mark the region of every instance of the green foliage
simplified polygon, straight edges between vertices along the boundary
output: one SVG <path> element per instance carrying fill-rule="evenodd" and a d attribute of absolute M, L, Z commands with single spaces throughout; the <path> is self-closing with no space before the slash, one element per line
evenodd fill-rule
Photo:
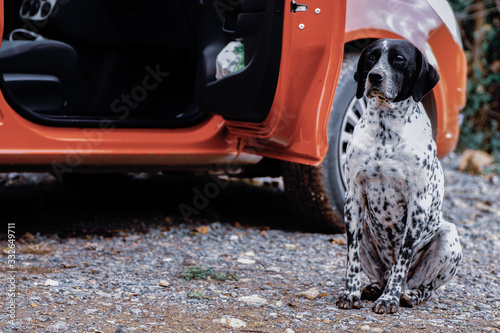
<path fill-rule="evenodd" d="M 231 280 L 235 281 L 238 280 L 238 276 L 234 273 L 228 272 L 217 272 L 210 268 L 205 268 L 202 265 L 198 266 L 185 268 L 178 276 L 188 281 L 194 279 L 215 280 L 224 281 Z"/>
<path fill-rule="evenodd" d="M 484 150 L 490 152 L 500 151 L 500 111 L 499 107 L 500 91 L 500 16 L 494 0 L 450 0 L 461 29 L 465 52 L 467 57 L 468 68 L 467 103 L 463 112 L 464 118 L 458 148 L 462 150 L 467 148 Z"/>
<path fill-rule="evenodd" d="M 212 299 L 208 296 L 203 294 L 202 292 L 198 291 L 190 291 L 187 295 L 187 297 L 191 298 L 204 299 Z"/>

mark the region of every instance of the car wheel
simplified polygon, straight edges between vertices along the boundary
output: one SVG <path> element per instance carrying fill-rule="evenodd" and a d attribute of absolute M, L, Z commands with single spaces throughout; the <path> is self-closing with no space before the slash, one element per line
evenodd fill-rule
<path fill-rule="evenodd" d="M 345 55 L 338 82 L 333 105 L 328 125 L 328 137 L 329 147 L 325 159 L 318 167 L 287 162 L 283 162 L 283 176 L 285 187 L 285 193 L 290 206 L 300 218 L 312 224 L 318 229 L 325 232 L 344 232 L 343 210 L 346 181 L 344 173 L 347 145 L 357 122 L 366 108 L 366 99 L 357 100 L 355 96 L 356 90 L 356 83 L 353 79 L 359 56 L 358 52 Z"/>

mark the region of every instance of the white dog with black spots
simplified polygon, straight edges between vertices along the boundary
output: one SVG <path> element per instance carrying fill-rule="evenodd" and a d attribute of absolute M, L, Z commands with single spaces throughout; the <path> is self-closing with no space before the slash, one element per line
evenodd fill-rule
<path fill-rule="evenodd" d="M 453 278 L 462 257 L 461 248 L 455 226 L 443 219 L 441 211 L 444 191 L 444 181 L 442 168 L 436 154 L 436 144 L 433 139 L 430 121 L 420 101 L 439 82 L 439 75 L 415 46 L 404 40 L 383 40 L 375 41 L 362 51 L 355 76 L 358 85 L 356 98 L 365 96 L 369 99 L 367 108 L 354 130 L 348 149 L 345 169 L 347 181 L 344 211 L 348 241 L 348 252 L 345 290 L 336 303 L 342 309 L 360 308 L 362 299 L 374 300 L 373 311 L 377 313 L 393 313 L 398 311 L 399 305 L 412 307 L 428 299 L 435 290 Z M 362 287 L 362 272 L 368 277 L 368 284 Z"/>

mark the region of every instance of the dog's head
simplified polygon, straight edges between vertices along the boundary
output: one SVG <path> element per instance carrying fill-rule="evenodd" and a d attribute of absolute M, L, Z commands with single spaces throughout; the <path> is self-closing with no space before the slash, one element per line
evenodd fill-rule
<path fill-rule="evenodd" d="M 403 40 L 382 39 L 374 42 L 368 46 L 362 51 L 354 77 L 357 83 L 357 88 L 356 97 L 360 98 L 364 95 L 370 98 L 376 97 L 390 101 L 396 102 L 404 100 L 412 96 L 417 103 L 428 93 L 429 93 L 439 80 L 439 75 L 433 66 L 429 64 L 423 55 L 414 45 L 407 41 Z"/>

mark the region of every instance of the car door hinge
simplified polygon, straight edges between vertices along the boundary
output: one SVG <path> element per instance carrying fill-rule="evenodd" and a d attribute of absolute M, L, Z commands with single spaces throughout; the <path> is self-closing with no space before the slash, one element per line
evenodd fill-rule
<path fill-rule="evenodd" d="M 308 6 L 305 4 L 300 4 L 296 3 L 296 0 L 292 0 L 291 5 L 291 12 L 293 13 L 300 12 L 304 12 L 308 10 Z"/>

